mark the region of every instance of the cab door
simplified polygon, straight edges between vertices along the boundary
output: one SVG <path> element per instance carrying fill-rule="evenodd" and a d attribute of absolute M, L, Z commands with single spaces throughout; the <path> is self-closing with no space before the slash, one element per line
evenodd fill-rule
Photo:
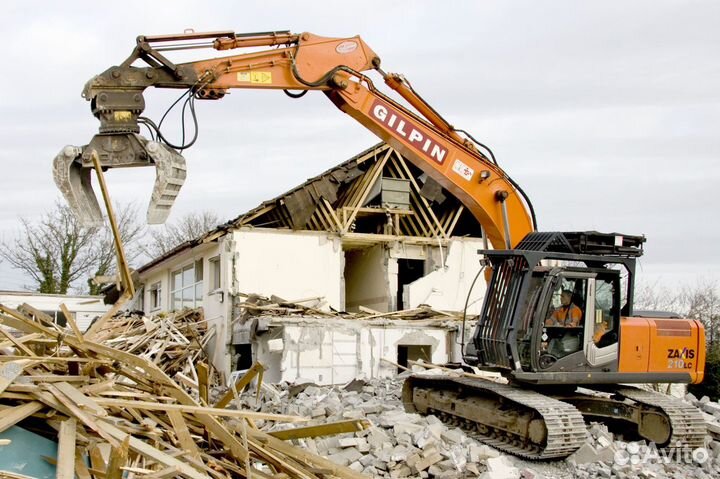
<path fill-rule="evenodd" d="M 589 281 L 588 292 L 587 311 L 585 315 L 584 342 L 584 349 L 587 362 L 591 367 L 599 367 L 607 365 L 618 359 L 619 307 L 619 282 L 616 276 L 599 275 Z"/>

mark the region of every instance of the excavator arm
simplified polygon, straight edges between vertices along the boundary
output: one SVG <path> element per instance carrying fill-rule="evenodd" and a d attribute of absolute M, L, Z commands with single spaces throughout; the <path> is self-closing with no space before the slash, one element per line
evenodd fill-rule
<path fill-rule="evenodd" d="M 157 176 L 148 212 L 148 223 L 163 223 L 185 179 L 186 165 L 180 151 L 190 145 L 174 145 L 163 137 L 157 125 L 141 115 L 144 109 L 143 91 L 149 87 L 184 89 L 194 99 L 220 100 L 231 88 L 282 89 L 290 96 L 298 97 L 310 90 L 320 90 L 339 108 L 400 152 L 430 177 L 461 200 L 482 225 L 492 245 L 498 249 L 512 248 L 535 228 L 531 205 L 520 189 L 504 171 L 469 139 L 461 135 L 415 92 L 404 76 L 385 73 L 380 67 L 380 59 L 360 37 L 328 38 L 307 33 L 295 34 L 285 31 L 245 34 L 226 32 L 192 33 L 163 36 L 141 36 L 128 59 L 91 79 L 83 89 L 83 97 L 91 103 L 91 110 L 100 123 L 99 133 L 84 147 L 66 146 L 54 160 L 55 180 L 71 207 L 83 222 L 94 225 L 102 222 L 102 215 L 90 183 L 93 151 L 97 151 L 102 169 L 156 165 Z M 166 51 L 211 48 L 219 51 L 243 49 L 241 54 L 175 64 L 164 55 Z M 414 111 L 380 92 L 365 72 L 378 71 L 387 85 L 407 101 Z M 141 123 L 157 131 L 157 140 L 149 140 L 139 135 Z M 131 66 L 138 60 L 145 61 L 146 67 Z"/>

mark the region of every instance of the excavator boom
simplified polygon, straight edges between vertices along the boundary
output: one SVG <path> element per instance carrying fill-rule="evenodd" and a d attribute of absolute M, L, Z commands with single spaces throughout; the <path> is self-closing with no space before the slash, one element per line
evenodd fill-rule
<path fill-rule="evenodd" d="M 321 90 L 335 105 L 403 154 L 428 175 L 459 198 L 481 223 L 491 243 L 497 248 L 511 248 L 535 227 L 530 203 L 509 176 L 471 140 L 462 135 L 416 93 L 402 75 L 385 73 L 380 67 L 380 58 L 360 37 L 328 38 L 307 33 L 298 34 L 282 31 L 243 34 L 217 32 L 138 37 L 135 49 L 125 61 L 92 78 L 83 89 L 83 97 L 90 102 L 93 115 L 100 121 L 99 133 L 84 147 L 69 146 L 62 149 L 54 161 L 55 181 L 71 207 L 85 224 L 102 223 L 102 215 L 90 183 L 91 153 L 97 151 L 103 169 L 148 166 L 156 166 L 156 180 L 148 212 L 148 223 L 161 223 L 165 221 L 186 177 L 186 161 L 180 153 L 192 144 L 174 145 L 163 136 L 158 125 L 141 115 L 145 107 L 143 92 L 149 87 L 185 89 L 193 111 L 193 100 L 219 100 L 231 89 L 263 89 L 284 90 L 289 96 L 298 97 L 310 90 Z M 191 48 L 210 48 L 220 51 L 242 49 L 240 54 L 176 64 L 166 56 L 166 52 Z M 378 71 L 385 83 L 409 103 L 406 107 L 378 90 L 365 72 Z M 149 141 L 140 135 L 140 125 L 147 125 L 157 137 Z M 132 66 L 142 60 L 147 66 Z"/>

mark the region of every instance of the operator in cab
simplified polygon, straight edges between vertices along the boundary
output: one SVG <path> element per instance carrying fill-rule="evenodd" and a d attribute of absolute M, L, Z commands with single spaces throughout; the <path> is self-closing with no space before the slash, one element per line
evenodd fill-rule
<path fill-rule="evenodd" d="M 572 298 L 573 294 L 571 290 L 566 289 L 561 292 L 561 305 L 553 311 L 545 322 L 545 326 L 554 327 L 579 327 L 582 316 L 582 310 L 572 302 Z"/>

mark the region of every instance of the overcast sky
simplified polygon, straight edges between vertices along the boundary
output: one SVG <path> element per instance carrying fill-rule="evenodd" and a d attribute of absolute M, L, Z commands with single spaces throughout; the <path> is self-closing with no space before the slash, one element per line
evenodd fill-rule
<path fill-rule="evenodd" d="M 696 279 L 717 277 L 720 266 L 718 210 L 720 170 L 720 1 L 487 1 L 239 2 L 156 1 L 90 2 L 37 2 L 3 1 L 1 57 L 5 63 L 0 81 L 0 163 L 2 167 L 2 206 L 0 210 L 0 239 L 9 240 L 19 231 L 18 217 L 37 218 L 59 197 L 51 175 L 52 159 L 65 144 L 86 145 L 99 126 L 79 92 L 89 78 L 128 57 L 137 35 L 218 30 L 241 32 L 287 30 L 339 37 L 359 34 L 382 57 L 384 71 L 403 73 L 429 102 L 456 126 L 467 130 L 493 149 L 500 163 L 529 194 L 537 210 L 540 229 L 617 231 L 649 237 L 640 273 L 645 281 L 693 283 Z M 197 102 L 201 137 L 187 153 L 188 177 L 170 219 L 194 210 L 207 209 L 229 219 L 327 169 L 377 142 L 376 137 L 334 107 L 321 92 L 313 92 L 296 101 L 277 91 L 236 91 L 220 102 Z M 113 170 L 106 176 L 112 196 L 119 202 L 138 201 L 145 210 L 155 176 L 151 169 Z M 147 91 L 147 116 L 158 118 L 178 92 Z M 29 282 L 5 264 L 0 264 L 0 289 L 18 289 Z M 216 56 L 212 50 L 199 50 L 203 57 Z"/>

